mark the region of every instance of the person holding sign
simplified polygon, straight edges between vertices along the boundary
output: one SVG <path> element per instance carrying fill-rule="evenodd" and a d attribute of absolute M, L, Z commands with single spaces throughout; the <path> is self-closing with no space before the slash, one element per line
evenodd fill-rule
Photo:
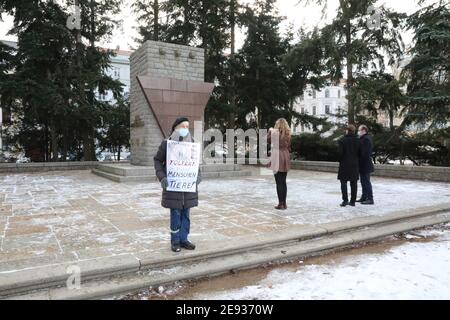
<path fill-rule="evenodd" d="M 195 143 L 189 131 L 189 120 L 186 118 L 179 118 L 174 123 L 172 127 L 172 133 L 168 139 L 162 142 L 154 159 L 154 163 L 156 175 L 160 182 L 163 189 L 162 194 L 162 207 L 170 209 L 171 249 L 175 252 L 180 252 L 182 248 L 189 250 L 195 250 L 195 245 L 188 240 L 190 229 L 190 209 L 194 207 L 198 206 L 198 185 L 201 181 L 200 166 L 200 144 Z"/>

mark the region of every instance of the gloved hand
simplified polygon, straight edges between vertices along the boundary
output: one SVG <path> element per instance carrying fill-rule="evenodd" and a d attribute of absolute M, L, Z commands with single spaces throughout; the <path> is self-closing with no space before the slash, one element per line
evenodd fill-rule
<path fill-rule="evenodd" d="M 166 190 L 169 184 L 168 185 L 168 181 L 166 177 L 165 177 L 159 182 L 161 183 L 161 187 L 165 190 Z"/>

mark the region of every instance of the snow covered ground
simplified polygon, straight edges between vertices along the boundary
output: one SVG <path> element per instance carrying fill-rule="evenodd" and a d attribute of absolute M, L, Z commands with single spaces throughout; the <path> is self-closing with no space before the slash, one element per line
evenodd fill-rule
<path fill-rule="evenodd" d="M 281 267 L 274 269 L 262 280 L 254 284 L 237 289 L 218 291 L 200 292 L 189 297 L 193 299 L 223 299 L 227 300 L 266 299 L 410 299 L 450 299 L 450 223 L 443 228 L 419 232 L 419 236 L 436 237 L 430 241 L 416 241 L 415 236 L 407 236 L 411 241 L 379 253 L 371 253 L 355 255 L 347 255 L 343 254 L 344 258 L 329 261 L 323 264 L 307 264 L 288 269 Z"/>
<path fill-rule="evenodd" d="M 172 255 L 170 248 L 170 226 L 168 210 L 161 207 L 161 188 L 158 182 L 125 184 L 115 183 L 97 176 L 86 170 L 11 174 L 0 174 L 0 273 L 64 263 L 76 263 L 81 260 L 112 257 L 124 254 L 149 255 L 162 258 Z M 199 198 L 200 205 L 191 212 L 191 231 L 190 238 L 198 247 L 198 251 L 204 250 L 211 243 L 225 243 L 231 239 L 239 239 L 243 243 L 254 240 L 258 235 L 274 232 L 281 232 L 293 228 L 374 216 L 381 216 L 397 212 L 405 212 L 431 206 L 450 206 L 450 184 L 444 183 L 374 177 L 373 182 L 376 205 L 340 208 L 341 197 L 339 183 L 334 173 L 292 170 L 288 176 L 288 210 L 280 211 L 273 209 L 277 202 L 275 183 L 272 173 L 239 178 L 221 179 L 206 179 L 200 186 Z"/>

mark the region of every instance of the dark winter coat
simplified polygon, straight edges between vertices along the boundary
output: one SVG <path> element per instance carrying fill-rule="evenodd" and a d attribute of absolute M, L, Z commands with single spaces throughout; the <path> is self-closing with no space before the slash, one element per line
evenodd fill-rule
<path fill-rule="evenodd" d="M 360 142 L 359 138 L 355 135 L 348 134 L 339 141 L 339 166 L 338 179 L 344 181 L 355 181 L 359 180 L 359 161 L 361 149 L 360 148 Z"/>
<path fill-rule="evenodd" d="M 197 192 L 193 193 L 179 192 L 175 192 L 163 190 L 162 195 L 162 200 L 161 204 L 164 208 L 177 209 L 185 209 L 192 208 L 198 206 L 198 188 Z M 159 147 L 158 151 L 154 159 L 154 164 L 157 178 L 161 181 L 162 179 L 166 177 L 166 164 L 167 144 L 167 140 L 164 140 Z M 200 169 L 198 175 L 200 180 L 201 178 Z"/>
<path fill-rule="evenodd" d="M 361 147 L 361 156 L 359 162 L 359 167 L 360 173 L 365 174 L 374 172 L 374 166 L 372 161 L 373 145 L 372 138 L 367 134 L 364 135 L 360 137 Z"/>

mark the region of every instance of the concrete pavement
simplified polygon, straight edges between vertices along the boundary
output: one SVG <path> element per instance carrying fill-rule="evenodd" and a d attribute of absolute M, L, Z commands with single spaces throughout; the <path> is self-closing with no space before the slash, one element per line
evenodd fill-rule
<path fill-rule="evenodd" d="M 213 257 L 215 253 L 223 254 L 256 247 L 273 246 L 287 241 L 317 237 L 343 230 L 375 224 L 450 210 L 450 188 L 449 184 L 377 178 L 373 179 L 377 205 L 368 207 L 339 208 L 339 186 L 334 174 L 298 171 L 291 171 L 288 180 L 288 210 L 280 212 L 273 209 L 276 199 L 273 177 L 268 175 L 205 181 L 201 184 L 200 207 L 192 211 L 192 240 L 198 244 L 198 250 L 193 253 L 174 254 L 169 250 L 168 215 L 167 210 L 160 208 L 160 191 L 158 183 L 132 184 L 117 184 L 93 175 L 86 171 L 73 171 L 26 174 L 0 175 L 0 231 L 2 235 L 0 251 L 0 292 L 20 287 L 35 288 L 64 283 L 67 278 L 67 266 L 80 266 L 84 280 L 119 273 L 132 273 L 146 267 L 166 266 L 175 263 Z"/>

